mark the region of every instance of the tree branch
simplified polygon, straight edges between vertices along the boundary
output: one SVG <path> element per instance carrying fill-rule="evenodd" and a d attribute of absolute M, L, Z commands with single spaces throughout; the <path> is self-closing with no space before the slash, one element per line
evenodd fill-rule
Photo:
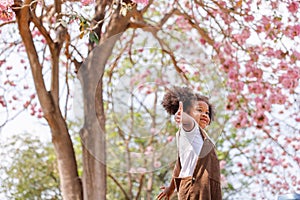
<path fill-rule="evenodd" d="M 27 53 L 30 64 L 33 77 L 35 86 L 39 100 L 43 109 L 44 114 L 47 120 L 48 119 L 52 117 L 50 117 L 53 110 L 53 106 L 51 98 L 48 93 L 46 89 L 43 77 L 42 71 L 42 67 L 40 64 L 37 52 L 34 44 L 29 25 L 30 21 L 30 10 L 28 6 L 24 6 L 22 5 L 22 1 L 18 0 L 14 1 L 13 9 L 16 14 L 17 23 L 18 25 L 19 31 Z M 26 0 L 24 4 L 28 5 L 32 2 L 30 0 Z"/>
<path fill-rule="evenodd" d="M 120 183 L 110 174 L 108 174 L 108 177 L 112 179 L 121 190 L 124 195 L 126 200 L 130 200 L 130 199 L 126 192 Z"/>

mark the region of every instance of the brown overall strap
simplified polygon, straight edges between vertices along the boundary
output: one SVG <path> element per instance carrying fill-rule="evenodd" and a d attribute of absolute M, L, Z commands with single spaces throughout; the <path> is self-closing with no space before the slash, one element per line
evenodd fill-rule
<path fill-rule="evenodd" d="M 203 145 L 199 156 L 198 157 L 198 158 L 195 169 L 194 170 L 192 178 L 192 183 L 194 183 L 196 179 L 196 177 L 201 166 L 201 164 L 200 159 L 201 159 L 205 158 L 203 166 L 201 173 L 200 172 L 199 177 L 203 177 L 202 176 L 206 168 L 208 162 L 208 158 L 206 158 L 205 157 L 209 154 L 214 146 L 210 140 L 206 138 L 207 139 L 204 139 Z"/>

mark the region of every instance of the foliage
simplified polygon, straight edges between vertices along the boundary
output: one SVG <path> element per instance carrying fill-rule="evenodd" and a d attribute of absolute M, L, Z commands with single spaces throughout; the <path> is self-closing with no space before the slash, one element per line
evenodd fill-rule
<path fill-rule="evenodd" d="M 0 192 L 9 199 L 62 199 L 59 187 L 59 178 L 57 169 L 56 158 L 52 145 L 48 143 L 41 142 L 38 138 L 34 138 L 34 136 L 27 134 L 20 135 L 14 135 L 5 142 L 2 142 L 1 155 L 1 187 Z"/>
<path fill-rule="evenodd" d="M 201 92 L 210 95 L 219 112 L 216 123 L 212 125 L 212 134 L 216 141 L 221 161 L 225 199 L 245 198 L 272 198 L 276 195 L 290 191 L 299 191 L 299 169 L 300 165 L 299 150 L 299 95 L 300 61 L 299 44 L 300 26 L 298 25 L 299 17 L 299 1 L 186 1 L 136 1 L 119 1 L 101 1 L 63 2 L 65 11 L 54 14 L 53 4 L 31 2 L 32 11 L 40 19 L 33 22 L 31 32 L 43 71 L 43 79 L 50 80 L 53 61 L 49 49 L 53 43 L 52 36 L 60 42 L 59 27 L 67 31 L 61 44 L 60 72 L 67 86 L 60 94 L 60 103 L 65 107 L 63 115 L 67 116 L 69 104 L 68 100 L 75 92 L 70 91 L 70 76 L 76 76 L 73 72 L 79 69 L 81 64 L 95 45 L 105 43 L 112 34 L 120 34 L 120 38 L 114 48 L 108 61 L 105 65 L 104 87 L 103 87 L 108 145 L 108 155 L 112 156 L 109 148 L 116 150 L 119 155 L 109 163 L 109 186 L 114 193 L 108 193 L 108 198 L 117 198 L 121 196 L 138 197 L 140 191 L 148 191 L 146 195 L 151 196 L 158 188 L 152 188 L 154 181 L 166 181 L 165 171 L 157 172 L 137 159 L 133 162 L 126 162 L 126 158 L 133 152 L 144 153 L 153 153 L 160 149 L 174 132 L 174 127 L 159 128 L 156 120 L 165 122 L 161 113 L 154 105 L 158 105 L 158 101 L 147 108 L 145 99 L 161 96 L 165 88 L 173 84 L 188 85 Z M 2 30 L 1 53 L 0 60 L 3 76 L 0 100 L 1 107 L 10 119 L 21 110 L 29 110 L 32 115 L 43 118 L 43 113 L 31 87 L 32 83 L 24 81 L 28 73 L 28 62 L 24 55 L 24 47 L 16 33 L 17 29 L 12 20 L 14 16 L 10 7 L 4 5 L 1 9 L 1 20 L 6 20 L 1 26 Z M 131 97 L 138 96 L 144 101 L 134 102 L 143 108 L 143 111 L 117 99 L 119 93 L 122 100 L 132 102 Z M 18 63 L 24 67 L 21 72 L 14 69 Z M 163 160 L 160 156 L 159 160 L 164 167 L 170 160 Z M 123 94 L 119 89 L 126 89 L 127 99 Z M 113 183 L 121 190 L 114 189 Z M 43 23 L 42 29 L 37 21 Z M 119 105 L 126 105 L 121 110 Z M 88 49 L 85 43 L 89 40 Z M 124 81 L 118 85 L 118 80 Z M 162 134 L 156 134 L 159 129 Z M 135 163 L 139 167 L 132 167 Z M 15 59 L 17 54 L 19 61 Z"/>

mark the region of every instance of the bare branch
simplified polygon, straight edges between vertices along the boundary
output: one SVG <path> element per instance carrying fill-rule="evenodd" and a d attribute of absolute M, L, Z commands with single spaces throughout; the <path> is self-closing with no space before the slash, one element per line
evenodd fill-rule
<path fill-rule="evenodd" d="M 135 199 L 138 200 L 140 199 L 140 197 L 143 186 L 144 179 L 145 175 L 143 174 L 141 174 L 139 181 L 139 185 L 138 192 Z"/>
<path fill-rule="evenodd" d="M 108 177 L 112 179 L 121 190 L 124 195 L 126 200 L 130 200 L 130 199 L 125 190 L 119 182 L 110 174 L 108 174 Z"/>
<path fill-rule="evenodd" d="M 16 23 L 16 20 L 14 20 L 10 21 L 4 22 L 0 24 L 0 27 L 10 24 L 12 24 Z"/>

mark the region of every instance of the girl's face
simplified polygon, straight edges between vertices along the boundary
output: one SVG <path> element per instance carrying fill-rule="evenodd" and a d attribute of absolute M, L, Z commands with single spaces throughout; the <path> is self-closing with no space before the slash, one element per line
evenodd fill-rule
<path fill-rule="evenodd" d="M 203 129 L 208 125 L 209 125 L 210 121 L 209 114 L 209 106 L 203 101 L 197 101 L 192 107 L 190 111 L 190 116 L 193 117 L 200 127 Z"/>

